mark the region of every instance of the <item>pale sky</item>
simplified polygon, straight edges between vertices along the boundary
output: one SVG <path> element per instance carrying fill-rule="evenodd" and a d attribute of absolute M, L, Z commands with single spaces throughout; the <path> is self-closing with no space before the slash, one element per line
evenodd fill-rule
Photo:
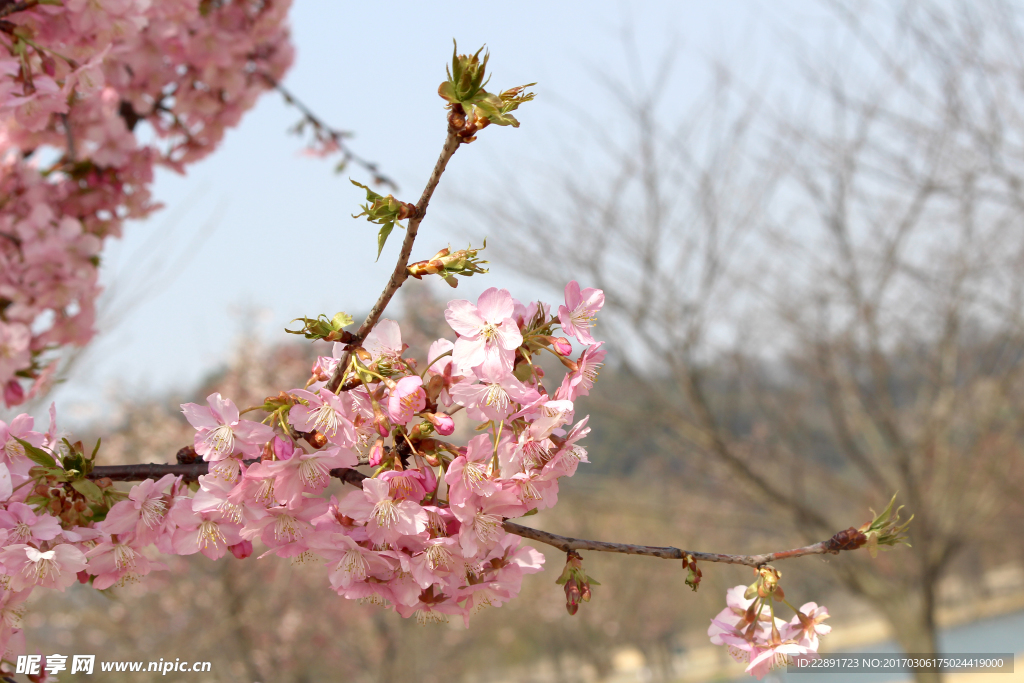
<path fill-rule="evenodd" d="M 436 93 L 456 37 L 463 52 L 488 44 L 493 90 L 536 81 L 537 100 L 521 108 L 519 130 L 492 127 L 454 157 L 421 228 L 413 259 L 426 258 L 450 241 L 462 247 L 457 228 L 465 220 L 486 226 L 486 216 L 469 216 L 456 200 L 479 187 L 492 187 L 501 172 L 528 179 L 570 164 L 589 139 L 575 112 L 587 108 L 594 121 L 614 120 L 611 101 L 598 85 L 601 78 L 629 79 L 639 70 L 649 77 L 671 46 L 677 52 L 662 110 L 667 115 L 698 97 L 712 59 L 724 60 L 755 85 L 788 46 L 784 32 L 795 27 L 811 36 L 820 24 L 820 8 L 810 3 L 700 2 L 523 2 L 472 6 L 445 2 L 364 3 L 296 0 L 291 16 L 297 58 L 284 84 L 333 126 L 354 132 L 350 145 L 400 184 L 399 198 L 415 203 L 446 136 L 443 102 Z M 332 172 L 334 161 L 302 156 L 302 141 L 286 132 L 300 117 L 274 93 L 267 93 L 209 158 L 190 167 L 185 177 L 160 171 L 153 191 L 167 207 L 148 221 L 129 225 L 124 239 L 107 247 L 102 272 L 110 297 L 102 332 L 67 383 L 51 394 L 72 423 L 102 414 L 112 393 L 186 391 L 227 359 L 243 328 L 251 325 L 267 343 L 286 339 L 282 326 L 295 316 L 365 311 L 376 298 L 392 267 L 402 236 L 394 233 L 378 264 L 374 264 L 376 226 L 351 218 L 363 196 L 346 178 L 369 182 L 369 176 L 355 165 L 340 177 Z M 559 296 L 521 282 L 507 266 L 493 263 L 491 275 L 465 281 L 451 298 L 473 298 L 488 285 L 508 286 L 518 298 Z M 631 32 L 634 58 L 622 36 Z"/>

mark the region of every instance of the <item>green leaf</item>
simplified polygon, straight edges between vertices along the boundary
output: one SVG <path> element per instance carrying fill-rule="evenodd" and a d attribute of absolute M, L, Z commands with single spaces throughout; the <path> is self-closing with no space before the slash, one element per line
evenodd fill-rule
<path fill-rule="evenodd" d="M 369 187 L 358 182 L 350 179 L 350 182 L 354 185 L 363 189 L 366 191 L 366 199 L 372 202 L 379 199 L 382 199 L 382 196 L 371 189 Z"/>
<path fill-rule="evenodd" d="M 31 507 L 38 509 L 42 508 L 49 504 L 50 499 L 46 497 L 37 495 L 33 495 L 26 498 L 25 503 Z"/>
<path fill-rule="evenodd" d="M 344 312 L 338 312 L 331 320 L 332 329 L 339 330 L 353 323 L 354 319 L 348 314 Z"/>
<path fill-rule="evenodd" d="M 383 247 L 385 244 L 394 227 L 394 222 L 389 222 L 382 226 L 378 234 L 378 250 L 377 259 L 379 262 L 379 258 L 382 252 Z"/>
<path fill-rule="evenodd" d="M 27 457 L 38 465 L 48 468 L 52 468 L 57 466 L 55 459 L 48 453 L 12 435 L 12 438 L 20 444 L 23 448 Z"/>
<path fill-rule="evenodd" d="M 93 481 L 85 479 L 75 481 L 71 482 L 71 486 L 85 497 L 91 502 L 99 504 L 103 502 L 103 492 Z"/>

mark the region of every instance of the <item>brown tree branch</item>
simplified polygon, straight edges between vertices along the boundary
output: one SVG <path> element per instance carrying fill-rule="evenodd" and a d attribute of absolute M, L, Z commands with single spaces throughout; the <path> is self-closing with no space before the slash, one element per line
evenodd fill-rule
<path fill-rule="evenodd" d="M 38 0 L 24 0 L 20 2 L 12 2 L 8 0 L 5 2 L 0 2 L 0 18 L 8 16 L 12 14 L 30 9 L 34 7 L 38 4 Z"/>
<path fill-rule="evenodd" d="M 852 550 L 861 547 L 867 540 L 866 536 L 853 528 L 839 532 L 830 539 L 799 548 L 777 552 L 754 555 L 736 555 L 685 550 L 673 547 L 647 546 L 572 538 L 520 525 L 510 521 L 503 521 L 503 527 L 508 533 L 549 545 L 564 551 L 585 550 L 657 557 L 664 559 L 681 559 L 688 558 L 697 561 L 744 565 L 757 568 L 774 561 L 810 555 L 837 554 L 843 550 Z M 208 462 L 198 461 L 193 463 L 164 465 L 153 463 L 134 465 L 97 466 L 86 476 L 90 479 L 107 478 L 118 481 L 130 481 L 146 479 L 157 479 L 167 474 L 182 475 L 186 481 L 193 481 L 208 471 Z M 359 488 L 367 476 L 353 469 L 337 468 L 330 471 L 331 476 Z"/>
<path fill-rule="evenodd" d="M 563 536 L 505 521 L 502 526 L 508 533 L 550 545 L 566 552 L 584 550 L 656 557 L 664 559 L 679 559 L 690 558 L 699 561 L 744 565 L 757 568 L 774 561 L 810 555 L 827 554 L 837 554 L 843 550 L 852 550 L 861 546 L 855 541 L 850 543 L 850 535 L 858 533 L 853 530 L 838 533 L 830 539 L 799 548 L 777 552 L 754 555 L 737 555 L 692 551 L 671 547 L 647 546 L 580 539 Z"/>
<path fill-rule="evenodd" d="M 423 219 L 433 193 L 436 188 L 448 162 L 460 145 L 461 140 L 453 130 L 449 129 L 442 151 L 419 200 L 416 205 L 415 215 L 410 218 L 400 253 L 394 270 L 385 288 L 355 335 L 357 343 L 361 342 L 372 329 L 394 295 L 408 277 L 407 268 L 419 226 Z M 337 392 L 346 371 L 352 351 L 345 350 L 325 388 L 332 392 Z"/>
<path fill-rule="evenodd" d="M 98 479 L 107 478 L 114 481 L 137 481 L 147 479 L 158 479 L 168 474 L 183 476 L 185 482 L 197 481 L 199 476 L 207 474 L 209 463 L 200 460 L 192 463 L 162 464 L 152 463 L 129 465 L 97 466 L 87 475 L 88 479 Z M 352 485 L 361 487 L 361 482 L 367 476 L 353 469 L 343 468 L 337 468 L 330 471 L 331 476 Z"/>

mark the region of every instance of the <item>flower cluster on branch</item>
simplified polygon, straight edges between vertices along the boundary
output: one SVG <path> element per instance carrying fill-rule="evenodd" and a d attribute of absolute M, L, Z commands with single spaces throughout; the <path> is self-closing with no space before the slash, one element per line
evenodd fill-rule
<path fill-rule="evenodd" d="M 106 239 L 120 237 L 124 220 L 145 218 L 158 207 L 149 194 L 156 166 L 181 171 L 216 148 L 224 135 L 271 85 L 285 73 L 294 58 L 286 22 L 290 0 L 172 0 L 157 2 L 127 0 L 111 4 L 69 0 L 7 4 L 0 22 L 0 388 L 9 407 L 44 391 L 56 370 L 56 350 L 67 344 L 83 345 L 93 337 L 100 253 Z"/>

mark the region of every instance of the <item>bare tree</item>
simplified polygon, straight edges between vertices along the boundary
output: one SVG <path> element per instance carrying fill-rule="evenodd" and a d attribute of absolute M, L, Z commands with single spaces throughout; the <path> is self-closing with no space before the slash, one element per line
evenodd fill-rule
<path fill-rule="evenodd" d="M 896 561 L 851 556 L 832 563 L 827 571 L 885 615 L 907 652 L 935 652 L 939 580 L 957 566 L 966 591 L 987 560 L 1020 556 L 999 539 L 1021 522 L 1024 349 L 1024 217 L 1020 190 L 1024 169 L 1024 55 L 1020 38 L 1024 14 L 1010 3 L 990 2 L 940 7 L 925 3 L 830 5 L 836 44 L 853 45 L 853 52 L 796 61 L 804 86 L 779 98 L 765 98 L 718 69 L 710 94 L 679 122 L 655 114 L 666 77 L 611 87 L 631 125 L 629 140 L 599 139 L 608 162 L 597 173 L 574 167 L 542 192 L 505 193 L 488 204 L 489 232 L 528 274 L 556 286 L 570 272 L 607 292 L 608 331 L 628 329 L 615 340 L 617 367 L 657 400 L 627 417 L 638 430 L 664 433 L 662 455 L 690 463 L 691 478 L 708 461 L 716 468 L 702 472 L 762 516 L 769 509 L 781 535 L 816 537 L 867 504 L 883 504 L 896 490 L 913 515 L 913 553 Z M 938 681 L 938 674 L 917 673 L 918 681 Z"/>

